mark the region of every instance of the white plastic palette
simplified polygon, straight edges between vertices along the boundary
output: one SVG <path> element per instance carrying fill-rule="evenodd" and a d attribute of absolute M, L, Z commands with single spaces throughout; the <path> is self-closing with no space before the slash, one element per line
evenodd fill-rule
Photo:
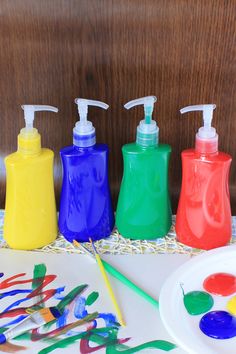
<path fill-rule="evenodd" d="M 199 328 L 199 324 L 200 320 L 203 315 L 192 316 L 188 314 L 183 302 L 183 293 L 180 285 L 182 285 L 185 293 L 197 290 L 203 290 L 203 282 L 208 275 L 219 272 L 224 272 L 236 275 L 236 246 L 229 246 L 207 252 L 188 261 L 174 272 L 167 280 L 162 287 L 160 295 L 160 312 L 162 320 L 166 328 L 177 344 L 188 353 L 195 354 L 236 354 L 236 337 L 231 339 L 221 340 L 211 338 L 203 334 Z M 228 297 L 213 296 L 214 300 L 214 305 L 211 311 L 218 310 L 226 310 L 226 305 L 228 301 L 233 295 Z"/>

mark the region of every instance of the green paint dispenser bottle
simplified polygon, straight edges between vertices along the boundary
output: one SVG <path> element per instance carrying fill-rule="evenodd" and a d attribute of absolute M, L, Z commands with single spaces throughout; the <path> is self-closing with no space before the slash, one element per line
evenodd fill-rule
<path fill-rule="evenodd" d="M 168 232 L 171 226 L 172 218 L 168 184 L 168 169 L 171 147 L 166 144 L 158 144 L 159 129 L 156 123 L 152 118 L 153 107 L 157 99 L 154 95 L 133 100 L 123 105 L 127 110 L 138 105 L 143 105 L 145 117 L 140 122 L 137 129 L 136 143 L 127 144 L 122 147 L 122 151 L 124 164 L 124 171 L 118 201 L 116 216 L 116 225 L 120 234 L 124 237 L 134 239 L 154 239 L 164 237 Z"/>

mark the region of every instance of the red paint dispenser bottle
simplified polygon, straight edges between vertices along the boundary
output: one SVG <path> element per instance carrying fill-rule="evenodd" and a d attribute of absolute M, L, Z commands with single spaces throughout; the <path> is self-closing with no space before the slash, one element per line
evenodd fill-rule
<path fill-rule="evenodd" d="M 181 113 L 196 111 L 203 111 L 203 116 L 204 126 L 199 129 L 196 135 L 195 149 L 190 149 L 182 151 L 182 182 L 180 198 L 176 218 L 176 232 L 178 241 L 191 247 L 208 250 L 214 248 L 226 245 L 231 239 L 231 213 L 228 181 L 230 165 L 232 159 L 230 155 L 218 151 L 218 136 L 215 129 L 211 125 L 214 110 L 216 106 L 212 104 L 203 105 L 189 106 L 180 110 Z"/>

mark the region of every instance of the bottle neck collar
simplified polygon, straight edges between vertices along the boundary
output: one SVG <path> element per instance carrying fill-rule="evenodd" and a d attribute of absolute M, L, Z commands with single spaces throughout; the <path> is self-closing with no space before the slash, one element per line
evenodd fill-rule
<path fill-rule="evenodd" d="M 74 129 L 73 132 L 73 144 L 78 147 L 90 147 L 96 144 L 96 139 L 95 130 L 90 134 L 77 134 Z"/>
<path fill-rule="evenodd" d="M 24 155 L 27 156 L 33 155 L 37 155 L 40 153 L 41 149 L 41 136 L 38 132 L 37 129 L 33 128 L 30 132 L 26 130 L 23 128 L 18 136 L 18 151 Z"/>
<path fill-rule="evenodd" d="M 195 145 L 195 149 L 198 153 L 203 154 L 210 154 L 218 152 L 218 135 L 216 134 L 214 138 L 210 139 L 202 139 L 198 137 L 198 133 L 196 136 Z"/>

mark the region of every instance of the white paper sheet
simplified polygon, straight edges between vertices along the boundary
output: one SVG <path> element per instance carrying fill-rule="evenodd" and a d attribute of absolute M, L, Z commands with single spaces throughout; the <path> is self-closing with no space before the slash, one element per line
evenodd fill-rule
<path fill-rule="evenodd" d="M 96 263 L 86 255 L 52 254 L 6 250 L 2 249 L 0 253 L 0 272 L 4 273 L 0 279 L 0 308 L 1 316 L 7 316 L 2 314 L 8 306 L 19 300 L 24 299 L 31 293 L 12 294 L 1 298 L 1 294 L 18 289 L 32 291 L 32 281 L 34 265 L 45 264 L 47 269 L 47 275 L 56 275 L 55 279 L 45 286 L 42 291 L 57 289 L 58 293 L 50 297 L 45 303 L 45 307 L 56 306 L 63 297 L 76 287 L 82 284 L 88 284 L 87 288 L 81 295 L 76 297 L 65 309 L 67 315 L 63 322 L 63 318 L 55 324 L 49 328 L 39 328 L 38 333 L 47 333 L 65 325 L 78 321 L 80 317 L 86 317 L 85 311 L 90 314 L 95 312 L 116 315 Z M 94 352 L 111 354 L 145 343 L 156 340 L 173 341 L 164 328 L 161 322 L 158 310 L 148 302 L 114 278 L 109 276 L 115 294 L 127 326 L 123 328 L 119 327 L 115 333 L 115 339 L 131 338 L 124 343 L 123 348 L 114 343 L 108 343 L 108 336 L 106 331 L 102 335 L 98 333 L 100 342 L 105 341 L 104 347 Z M 135 255 L 131 256 L 107 256 L 103 258 L 107 261 L 157 299 L 161 287 L 168 275 L 190 257 L 183 255 Z M 10 340 L 12 344 L 24 347 L 24 353 L 38 353 L 43 349 L 65 339 L 69 340 L 80 333 L 88 333 L 88 326 L 95 323 L 92 323 L 76 327 L 67 333 L 56 337 L 53 341 L 48 338 L 33 341 L 28 333 L 29 339 Z M 88 353 L 86 346 L 95 347 L 103 344 L 94 342 L 88 334 L 87 339 L 77 340 L 65 347 L 53 350 L 57 353 Z M 26 274 L 10 281 L 24 280 L 29 279 L 28 283 L 11 285 L 4 289 L 4 280 L 20 273 Z M 15 306 L 10 311 L 24 307 L 32 307 L 41 297 L 36 296 Z M 91 292 L 98 292 L 99 296 L 94 303 L 83 307 L 83 303 Z M 12 312 L 13 316 L 0 318 L 0 327 L 23 315 Z M 108 326 L 102 318 L 96 318 L 96 330 Z M 19 348 L 9 347 L 0 346 L 0 351 L 10 352 L 19 352 Z M 166 353 L 162 350 L 149 348 L 141 351 L 141 353 Z M 185 354 L 179 348 L 169 351 L 174 354 Z M 138 351 L 127 350 L 123 353 L 134 353 Z M 114 327 L 114 320 L 110 325 Z"/>

